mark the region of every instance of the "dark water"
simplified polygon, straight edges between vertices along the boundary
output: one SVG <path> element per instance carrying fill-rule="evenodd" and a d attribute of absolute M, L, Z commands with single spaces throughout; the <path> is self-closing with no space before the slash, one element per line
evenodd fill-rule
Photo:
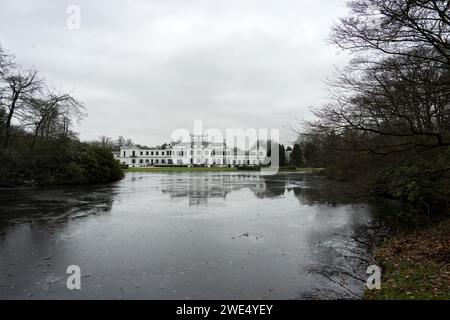
<path fill-rule="evenodd" d="M 255 173 L 187 173 L 165 174 L 129 173 L 124 180 L 112 185 L 42 189 L 0 190 L 0 298 L 7 299 L 103 298 L 120 299 L 260 299 L 358 298 L 364 288 L 364 283 L 355 279 L 364 272 L 369 264 L 368 253 L 363 241 L 353 241 L 356 235 L 364 234 L 373 219 L 375 209 L 365 203 L 341 204 L 337 203 L 323 204 L 313 195 L 325 185 L 323 178 L 299 174 L 286 174 L 264 178 Z M 66 286 L 66 267 L 77 264 L 82 270 L 81 290 L 68 290 Z"/>

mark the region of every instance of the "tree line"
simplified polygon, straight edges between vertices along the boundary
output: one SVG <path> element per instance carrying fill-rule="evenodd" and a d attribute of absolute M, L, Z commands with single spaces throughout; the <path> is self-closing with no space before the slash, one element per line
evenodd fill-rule
<path fill-rule="evenodd" d="M 86 114 L 84 105 L 74 97 L 72 93 L 50 87 L 35 68 L 25 68 L 17 63 L 13 55 L 8 53 L 0 45 L 0 186 L 36 185 L 47 184 L 72 184 L 106 182 L 120 179 L 123 174 L 108 149 L 80 142 L 72 128 L 74 124 L 80 121 Z"/>
<path fill-rule="evenodd" d="M 450 7 L 450 1 L 390 0 L 354 0 L 348 3 L 350 14 L 338 21 L 332 29 L 330 42 L 351 54 L 352 59 L 348 66 L 337 73 L 330 83 L 328 103 L 314 110 L 315 119 L 304 123 L 301 129 L 301 136 L 311 140 L 318 149 L 318 160 L 326 164 L 332 176 L 342 179 L 353 179 L 377 193 L 412 202 L 427 212 L 448 212 L 450 195 Z"/>
<path fill-rule="evenodd" d="M 83 104 L 73 97 L 71 93 L 63 92 L 48 86 L 43 79 L 35 69 L 26 69 L 14 62 L 14 58 L 11 54 L 7 54 L 0 46 L 0 100 L 1 112 L 0 116 L 2 127 L 1 135 L 3 147 L 7 148 L 15 131 L 23 131 L 31 134 L 32 138 L 30 148 L 34 147 L 38 139 L 42 140 L 46 140 L 62 136 L 69 137 L 74 135 L 70 129 L 74 121 L 79 121 L 85 114 L 85 110 Z"/>

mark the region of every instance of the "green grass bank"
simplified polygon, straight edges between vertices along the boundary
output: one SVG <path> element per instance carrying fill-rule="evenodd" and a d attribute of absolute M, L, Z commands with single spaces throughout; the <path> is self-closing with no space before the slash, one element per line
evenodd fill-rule
<path fill-rule="evenodd" d="M 441 299 L 450 300 L 450 218 L 438 225 L 401 235 L 388 240 L 376 249 L 375 254 L 376 261 L 382 268 L 382 275 L 381 290 L 366 291 L 365 298 L 371 300 L 420 300 Z"/>

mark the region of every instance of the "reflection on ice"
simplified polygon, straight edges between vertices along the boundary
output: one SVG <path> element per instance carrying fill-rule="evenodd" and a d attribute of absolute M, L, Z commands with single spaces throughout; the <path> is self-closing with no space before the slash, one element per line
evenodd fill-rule
<path fill-rule="evenodd" d="M 354 298 L 362 293 L 362 283 L 352 280 L 343 268 L 348 258 L 343 254 L 350 249 L 359 261 L 364 261 L 368 249 L 353 240 L 356 236 L 369 234 L 374 211 L 371 205 L 348 201 L 344 202 L 332 195 L 337 188 L 328 184 L 322 177 L 298 174 L 282 174 L 275 176 L 261 176 L 256 173 L 197 173 L 164 174 L 130 173 L 122 181 L 109 185 L 36 189 L 0 190 L 0 298 L 105 298 L 170 299 L 276 299 L 344 296 Z M 67 265 L 78 264 L 83 273 L 82 291 L 68 291 L 65 284 Z M 335 281 L 347 279 L 348 288 L 340 288 Z M 355 273 L 363 268 L 364 264 L 352 265 Z"/>

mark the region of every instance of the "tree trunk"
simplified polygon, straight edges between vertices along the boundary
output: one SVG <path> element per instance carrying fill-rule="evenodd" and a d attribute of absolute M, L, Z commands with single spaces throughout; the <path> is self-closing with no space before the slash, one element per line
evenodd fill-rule
<path fill-rule="evenodd" d="M 10 130 L 12 119 L 15 110 L 17 99 L 18 101 L 19 93 L 15 93 L 13 96 L 13 100 L 12 100 L 10 108 L 9 107 L 9 112 L 5 126 L 5 134 L 4 147 L 7 148 L 9 144 L 10 136 Z"/>

